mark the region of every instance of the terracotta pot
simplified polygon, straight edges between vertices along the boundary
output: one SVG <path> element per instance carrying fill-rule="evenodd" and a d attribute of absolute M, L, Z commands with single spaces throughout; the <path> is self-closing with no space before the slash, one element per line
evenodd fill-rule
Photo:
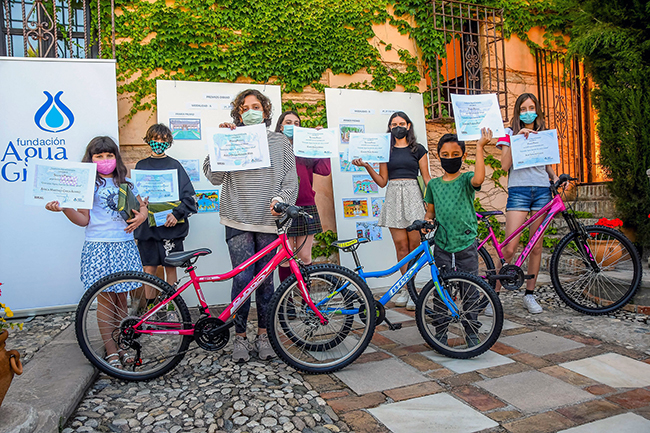
<path fill-rule="evenodd" d="M 3 330 L 0 334 L 0 407 L 8 390 L 14 375 L 15 374 L 22 375 L 23 369 L 20 359 L 20 355 L 18 351 L 14 350 L 9 351 L 5 350 L 5 342 L 8 336 L 8 330 Z"/>
<path fill-rule="evenodd" d="M 605 267 L 611 266 L 612 264 L 617 262 L 622 256 L 622 249 L 620 243 L 617 242 L 613 244 L 609 241 L 603 240 L 589 240 L 589 247 L 597 262 L 600 266 Z"/>

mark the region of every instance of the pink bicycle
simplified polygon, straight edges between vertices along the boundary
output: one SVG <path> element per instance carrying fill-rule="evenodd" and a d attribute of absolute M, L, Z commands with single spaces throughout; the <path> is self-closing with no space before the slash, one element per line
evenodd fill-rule
<path fill-rule="evenodd" d="M 477 216 L 481 222 L 485 224 L 489 232 L 485 239 L 479 240 L 478 248 L 479 256 L 479 274 L 494 287 L 498 279 L 504 289 L 517 290 L 524 284 L 525 280 L 534 276 L 524 274 L 521 267 L 535 244 L 556 216 L 561 213 L 569 229 L 569 233 L 563 237 L 555 248 L 550 261 L 549 270 L 552 284 L 559 297 L 570 307 L 580 312 L 591 315 L 603 315 L 621 308 L 631 300 L 641 284 L 642 270 L 641 259 L 635 247 L 621 232 L 602 226 L 583 226 L 570 210 L 570 205 L 564 202 L 559 187 L 566 182 L 578 180 L 562 173 L 557 182 L 550 186 L 553 199 L 500 244 L 488 220 L 490 216 L 503 214 L 499 211 L 477 212 Z M 506 264 L 501 249 L 533 222 L 544 217 L 544 221 L 532 236 L 514 264 Z M 493 246 L 501 263 L 501 269 L 497 271 L 491 256 L 485 247 L 489 240 Z M 413 278 L 409 283 L 409 293 L 417 298 L 418 292 Z"/>
<path fill-rule="evenodd" d="M 270 277 L 281 262 L 288 261 L 293 274 L 280 285 L 270 301 L 267 332 L 274 350 L 286 363 L 299 370 L 310 373 L 328 373 L 340 369 L 353 362 L 366 349 L 374 332 L 375 314 L 367 314 L 366 306 L 375 304 L 371 292 L 359 276 L 346 268 L 331 264 L 306 266 L 296 261 L 283 227 L 293 218 L 308 216 L 297 207 L 279 203 L 274 209 L 284 215 L 276 222 L 279 238 L 239 266 L 225 274 L 198 276 L 194 264 L 199 257 L 212 253 L 207 248 L 169 254 L 165 260 L 168 265 L 184 268 L 190 279 L 178 287 L 183 277 L 173 287 L 157 277 L 141 272 L 120 272 L 102 278 L 83 295 L 76 312 L 76 336 L 84 354 L 99 370 L 119 379 L 136 381 L 156 378 L 173 369 L 189 351 L 199 348 L 211 351 L 220 350 L 228 343 L 236 312 L 266 278 Z M 236 298 L 216 318 L 212 315 L 200 286 L 204 283 L 229 280 L 274 250 L 276 254 Z M 190 311 L 180 294 L 193 286 L 200 304 Z M 107 360 L 106 343 L 112 340 L 118 348 L 122 366 Z M 193 341 L 197 347 L 189 348 Z"/>

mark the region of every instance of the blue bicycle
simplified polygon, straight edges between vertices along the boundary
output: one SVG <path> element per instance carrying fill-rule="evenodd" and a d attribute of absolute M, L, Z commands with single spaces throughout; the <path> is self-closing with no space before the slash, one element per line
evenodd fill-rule
<path fill-rule="evenodd" d="M 431 271 L 431 279 L 423 288 L 416 302 L 416 321 L 418 329 L 424 340 L 433 348 L 440 353 L 450 357 L 464 359 L 477 356 L 490 349 L 499 337 L 503 324 L 503 309 L 498 297 L 488 283 L 477 276 L 462 272 L 438 272 L 426 233 L 436 228 L 435 224 L 427 221 L 415 221 L 406 231 L 418 230 L 421 238 L 421 245 L 391 268 L 381 271 L 365 272 L 360 262 L 356 251 L 361 244 L 370 242 L 365 238 L 337 241 L 331 244 L 345 252 L 352 252 L 356 267 L 354 270 L 362 279 L 383 277 L 392 275 L 409 262 L 409 267 L 405 273 L 381 298 L 375 301 L 376 316 L 375 325 L 386 322 L 390 329 L 395 330 L 401 328 L 401 324 L 394 324 L 386 319 L 385 304 L 428 263 Z M 362 308 L 357 310 L 344 308 L 338 313 L 352 316 L 358 314 L 363 321 L 366 313 Z M 492 306 L 493 315 L 487 317 L 484 313 L 488 305 Z M 327 299 L 323 299 L 315 305 L 320 309 L 322 304 L 327 303 Z M 337 290 L 345 291 L 344 285 Z"/>

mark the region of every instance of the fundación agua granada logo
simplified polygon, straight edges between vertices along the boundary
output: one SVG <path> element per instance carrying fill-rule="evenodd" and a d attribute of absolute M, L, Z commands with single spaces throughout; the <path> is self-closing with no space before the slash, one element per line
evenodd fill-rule
<path fill-rule="evenodd" d="M 43 91 L 48 100 L 37 111 L 34 118 L 35 123 L 41 130 L 53 133 L 57 133 L 65 131 L 72 127 L 74 120 L 74 116 L 72 112 L 60 99 L 64 91 L 59 91 L 54 97 L 47 91 Z"/>

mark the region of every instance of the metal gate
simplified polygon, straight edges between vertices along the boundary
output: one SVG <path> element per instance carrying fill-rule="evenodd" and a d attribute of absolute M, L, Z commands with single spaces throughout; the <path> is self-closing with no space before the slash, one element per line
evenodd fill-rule
<path fill-rule="evenodd" d="M 574 57 L 568 58 L 566 54 L 561 52 L 541 49 L 536 49 L 537 92 L 546 123 L 547 129 L 556 129 L 558 135 L 561 163 L 554 166 L 556 173 L 566 173 L 578 179 L 580 183 L 591 183 L 597 180 L 596 165 L 596 147 L 594 135 L 594 121 L 590 105 L 589 90 L 590 92 L 589 80 L 584 71 L 584 66 Z"/>

